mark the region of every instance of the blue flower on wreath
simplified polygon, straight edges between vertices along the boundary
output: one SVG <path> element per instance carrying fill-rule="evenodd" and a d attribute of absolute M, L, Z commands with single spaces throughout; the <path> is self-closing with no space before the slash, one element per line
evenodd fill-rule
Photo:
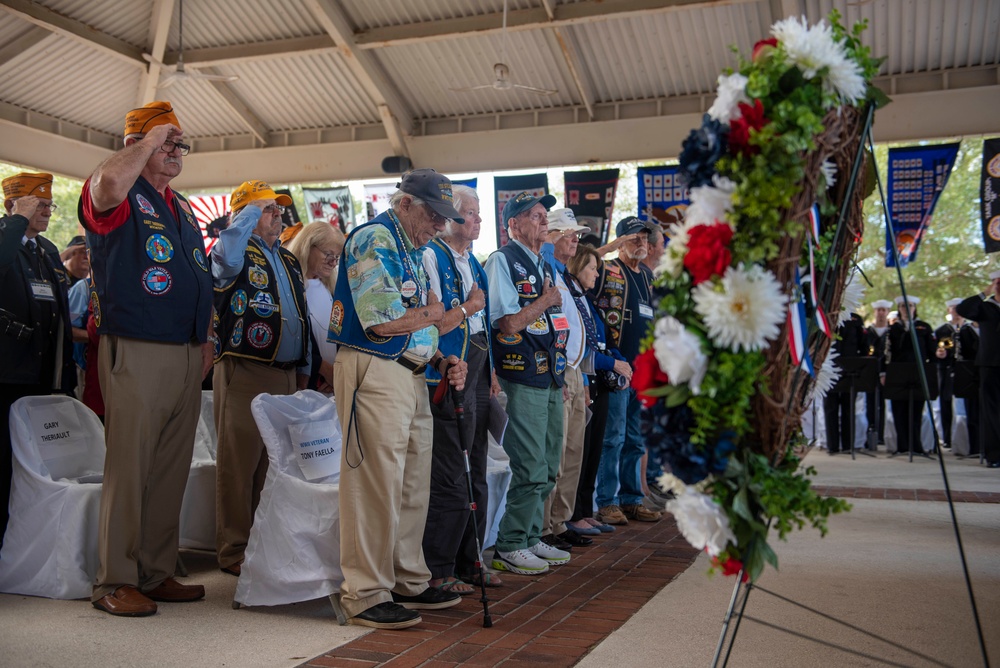
<path fill-rule="evenodd" d="M 694 484 L 713 474 L 720 474 L 727 470 L 729 455 L 737 449 L 731 432 L 723 433 L 712 449 L 691 443 L 690 433 L 694 422 L 693 412 L 685 405 L 669 409 L 662 400 L 650 408 L 642 407 L 640 417 L 640 428 L 649 452 L 654 456 L 658 455 L 663 463 L 669 466 L 670 472 L 687 484 Z"/>
<path fill-rule="evenodd" d="M 729 127 L 704 113 L 701 127 L 692 131 L 682 143 L 682 151 L 679 157 L 680 172 L 688 188 L 710 185 L 715 171 L 715 163 L 727 151 Z"/>

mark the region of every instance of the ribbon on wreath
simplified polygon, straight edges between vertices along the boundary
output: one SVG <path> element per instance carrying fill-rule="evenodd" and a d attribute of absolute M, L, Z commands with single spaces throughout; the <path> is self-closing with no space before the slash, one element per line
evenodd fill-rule
<path fill-rule="evenodd" d="M 832 330 L 827 317 L 818 296 L 814 256 L 814 248 L 819 244 L 820 232 L 820 213 L 818 204 L 814 203 L 808 213 L 810 234 L 808 238 L 810 289 L 812 303 L 815 309 L 815 316 L 820 330 L 829 338 L 833 338 Z"/>
<path fill-rule="evenodd" d="M 807 320 L 804 295 L 801 288 L 801 281 L 798 267 L 795 269 L 795 294 L 800 296 L 795 304 L 790 304 L 787 310 L 787 325 L 789 340 L 789 346 L 793 364 L 801 367 L 811 376 L 815 375 L 814 367 L 807 346 Z"/>

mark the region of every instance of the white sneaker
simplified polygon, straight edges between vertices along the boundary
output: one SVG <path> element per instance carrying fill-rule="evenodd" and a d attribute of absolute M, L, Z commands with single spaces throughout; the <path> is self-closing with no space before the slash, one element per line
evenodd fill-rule
<path fill-rule="evenodd" d="M 557 566 L 565 564 L 570 561 L 570 553 L 551 546 L 541 541 L 529 548 L 530 552 L 534 554 L 539 559 L 552 566 Z"/>
<path fill-rule="evenodd" d="M 540 558 L 526 548 L 507 552 L 495 551 L 495 556 L 492 562 L 492 567 L 497 570 L 503 570 L 522 575 L 539 575 L 547 572 L 550 563 Z"/>

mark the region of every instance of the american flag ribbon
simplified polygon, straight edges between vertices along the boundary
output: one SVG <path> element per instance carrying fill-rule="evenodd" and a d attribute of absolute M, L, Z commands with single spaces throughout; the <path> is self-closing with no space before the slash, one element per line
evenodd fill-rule
<path fill-rule="evenodd" d="M 795 304 L 790 304 L 786 315 L 790 352 L 794 366 L 800 366 L 811 376 L 815 375 L 814 368 L 807 348 L 806 341 L 808 331 L 805 304 L 805 296 L 801 292 L 801 282 L 798 268 L 796 267 L 795 278 L 796 287 L 795 294 L 800 295 Z"/>
<path fill-rule="evenodd" d="M 815 310 L 815 315 L 819 329 L 829 338 L 833 337 L 832 330 L 822 305 L 818 298 L 814 256 L 814 247 L 819 243 L 819 205 L 815 203 L 809 210 L 810 236 L 808 240 L 809 258 L 810 293 Z"/>
<path fill-rule="evenodd" d="M 808 213 L 809 222 L 811 235 L 814 242 L 818 243 L 820 236 L 820 212 L 818 203 L 814 203 Z"/>

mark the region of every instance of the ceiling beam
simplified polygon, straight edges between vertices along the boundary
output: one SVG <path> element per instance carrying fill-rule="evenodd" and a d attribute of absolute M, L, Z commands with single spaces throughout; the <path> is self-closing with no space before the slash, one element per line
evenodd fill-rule
<path fill-rule="evenodd" d="M 175 0 L 155 0 L 151 12 L 147 44 L 150 54 L 154 59 L 162 62 L 166 48 L 167 41 L 175 4 Z M 151 61 L 140 79 L 139 94 L 137 106 L 141 107 L 156 99 L 156 87 L 159 82 L 162 69 L 160 65 Z"/>
<path fill-rule="evenodd" d="M 755 1 L 751 0 L 582 0 L 579 2 L 508 11 L 507 28 L 511 31 L 518 31 L 575 25 L 677 10 Z M 499 12 L 487 14 L 375 28 L 354 34 L 358 49 L 370 49 L 429 41 L 438 41 L 473 35 L 480 35 L 502 32 L 503 14 Z"/>
<path fill-rule="evenodd" d="M 82 22 L 59 13 L 30 0 L 0 0 L 0 9 L 48 30 L 70 38 L 135 65 L 146 66 L 141 56 L 142 52 L 140 48 L 102 32 Z"/>
<path fill-rule="evenodd" d="M 358 50 L 354 35 L 354 31 L 342 9 L 330 0 L 305 0 L 306 7 L 310 9 L 319 24 L 337 45 L 347 65 L 379 109 L 388 135 L 410 136 L 413 131 L 413 114 L 373 53 Z M 403 145 L 403 151 L 396 154 L 409 156 Z M 383 106 L 388 113 L 382 111 Z"/>
<path fill-rule="evenodd" d="M 1 47 L 0 48 L 0 67 L 5 65 L 14 58 L 20 55 L 51 34 L 51 32 L 38 26 L 32 26 L 28 30 Z"/>
<path fill-rule="evenodd" d="M 295 56 L 337 49 L 336 44 L 328 34 L 273 40 L 255 43 L 216 47 L 185 49 L 184 54 L 185 66 L 197 67 L 221 65 L 227 65 L 244 61 Z M 175 51 L 169 51 L 164 54 L 163 63 L 170 65 L 176 64 L 179 53 Z"/>
<path fill-rule="evenodd" d="M 211 85 L 263 146 L 267 146 L 268 129 L 243 98 L 238 95 L 230 84 L 224 81 L 208 81 Z M 203 72 L 217 75 L 222 74 L 213 68 L 205 68 Z"/>
<path fill-rule="evenodd" d="M 593 119 L 595 115 L 594 106 L 597 98 L 590 74 L 581 53 L 577 39 L 571 30 L 566 28 L 554 28 L 553 32 L 559 44 L 581 100 L 588 113 L 588 118 Z"/>

